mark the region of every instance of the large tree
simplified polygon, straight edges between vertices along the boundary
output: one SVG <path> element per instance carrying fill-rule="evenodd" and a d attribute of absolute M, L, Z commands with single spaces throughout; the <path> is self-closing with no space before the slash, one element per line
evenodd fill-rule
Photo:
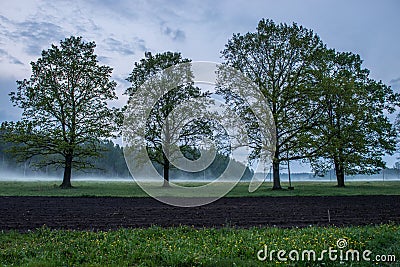
<path fill-rule="evenodd" d="M 337 179 L 337 184 L 340 188 L 345 186 L 344 176 L 358 174 L 373 174 L 386 166 L 381 156 L 395 152 L 396 133 L 386 114 L 393 113 L 399 98 L 388 86 L 369 78 L 369 71 L 362 67 L 362 60 L 358 54 L 336 52 L 332 50 L 326 50 L 322 67 L 319 72 L 318 82 L 322 95 L 321 99 L 323 116 L 325 117 L 325 124 L 319 126 L 315 134 L 324 145 L 318 157 L 311 159 L 313 169 L 317 172 L 323 172 L 334 167 Z"/>
<path fill-rule="evenodd" d="M 100 65 L 94 52 L 96 46 L 94 42 L 84 42 L 81 37 L 70 37 L 60 42 L 60 46 L 52 45 L 50 49 L 43 51 L 41 57 L 35 62 L 31 62 L 32 72 L 30 79 L 25 79 L 17 82 L 18 87 L 16 92 L 11 93 L 11 100 L 15 105 L 23 110 L 22 119 L 18 122 L 3 123 L 2 127 L 6 132 L 6 140 L 15 144 L 13 151 L 17 156 L 21 160 L 37 157 L 36 166 L 54 165 L 64 167 L 64 173 L 61 188 L 71 188 L 71 173 L 73 168 L 79 169 L 93 167 L 88 158 L 99 156 L 98 145 L 99 139 L 112 137 L 116 127 L 115 121 L 117 110 L 108 107 L 107 101 L 116 99 L 115 89 L 116 83 L 111 80 L 112 67 Z"/>
<path fill-rule="evenodd" d="M 138 125 L 144 129 L 144 140 L 138 140 L 146 144 L 136 144 L 137 139 L 125 136 L 130 147 L 137 149 L 143 145 L 147 148 L 146 152 L 149 158 L 153 163 L 162 165 L 163 170 L 164 186 L 169 186 L 171 162 L 172 157 L 176 154 L 174 149 L 191 151 L 190 143 L 195 143 L 193 138 L 202 134 L 199 129 L 204 129 L 204 123 L 200 120 L 191 120 L 190 127 L 184 126 L 187 121 L 184 117 L 186 117 L 190 120 L 196 117 L 192 110 L 189 106 L 186 113 L 182 111 L 178 113 L 178 118 L 173 111 L 179 106 L 190 99 L 204 95 L 199 88 L 194 87 L 193 76 L 189 59 L 182 58 L 180 53 L 167 52 L 153 55 L 149 52 L 145 52 L 145 58 L 135 63 L 132 73 L 127 80 L 131 82 L 131 86 L 125 91 L 130 97 L 130 103 L 127 113 L 131 118 L 135 117 L 136 112 L 140 112 L 144 109 L 143 105 L 148 105 L 153 99 L 158 99 L 154 105 L 145 121 L 140 122 L 136 121 L 133 123 L 143 123 L 146 125 Z M 139 162 L 142 154 L 138 154 L 135 160 Z M 127 129 L 126 133 L 136 131 Z M 176 65 L 178 69 L 169 68 Z M 132 101 L 137 104 L 132 106 Z M 162 73 L 163 69 L 168 71 Z M 161 77 L 154 77 L 159 74 Z"/>
<path fill-rule="evenodd" d="M 316 86 L 314 75 L 324 47 L 319 37 L 311 31 L 295 24 L 290 25 L 284 24 L 276 24 L 272 21 L 263 19 L 259 22 L 256 32 L 243 35 L 235 33 L 222 52 L 222 56 L 226 60 L 226 64 L 240 70 L 256 84 L 267 100 L 273 116 L 276 129 L 276 140 L 275 153 L 273 159 L 273 189 L 281 189 L 279 169 L 281 161 L 304 159 L 315 155 L 320 148 L 314 141 L 312 130 L 321 123 L 319 97 L 319 91 Z M 247 112 L 245 107 L 238 106 L 238 110 L 243 113 Z M 232 95 L 226 98 L 231 101 Z M 240 103 L 240 101 L 234 101 L 231 103 Z"/>

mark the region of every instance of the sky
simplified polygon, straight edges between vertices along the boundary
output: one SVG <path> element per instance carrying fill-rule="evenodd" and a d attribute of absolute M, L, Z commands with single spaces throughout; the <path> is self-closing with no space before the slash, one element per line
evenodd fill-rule
<path fill-rule="evenodd" d="M 271 19 L 278 23 L 296 23 L 312 30 L 317 33 L 328 47 L 359 54 L 364 61 L 364 66 L 371 71 L 371 77 L 391 86 L 396 91 L 400 90 L 400 0 L 373 0 L 337 0 L 333 1 L 315 0 L 283 0 L 279 1 L 267 0 L 243 1 L 233 0 L 171 1 L 151 0 L 147 1 L 125 0 L 82 1 L 76 0 L 63 1 L 37 0 L 2 0 L 0 12 L 0 121 L 18 120 L 22 112 L 10 103 L 8 94 L 16 89 L 15 81 L 30 77 L 31 73 L 30 62 L 38 59 L 42 51 L 72 35 L 81 36 L 87 41 L 95 41 L 97 46 L 95 51 L 101 63 L 113 67 L 113 79 L 118 83 L 117 92 L 120 97 L 114 105 L 123 106 L 127 99 L 122 94 L 129 84 L 125 80 L 132 70 L 134 63 L 144 57 L 145 50 L 154 53 L 169 51 L 181 52 L 183 56 L 196 61 L 222 62 L 220 52 L 234 33 L 254 32 L 258 23 L 262 18 Z M 389 166 L 393 165 L 393 157 L 388 159 Z"/>

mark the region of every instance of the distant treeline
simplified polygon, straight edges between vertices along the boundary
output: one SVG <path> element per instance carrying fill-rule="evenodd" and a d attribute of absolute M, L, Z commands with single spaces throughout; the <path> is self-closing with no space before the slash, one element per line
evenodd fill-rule
<path fill-rule="evenodd" d="M 99 143 L 99 150 L 101 150 L 101 157 L 96 158 L 94 157 L 88 159 L 88 163 L 93 164 L 96 168 L 87 170 L 74 170 L 75 174 L 80 175 L 118 177 L 129 177 L 129 172 L 124 159 L 122 147 L 109 140 L 100 142 Z M 34 162 L 40 160 L 40 155 L 24 162 L 18 162 L 7 150 L 11 148 L 11 144 L 6 144 L 0 141 L 0 157 L 1 161 L 0 165 L 0 169 L 5 170 L 14 171 L 18 173 L 27 175 L 38 174 L 52 176 L 61 176 L 64 171 L 62 167 L 50 166 L 39 168 L 32 167 Z"/>
<path fill-rule="evenodd" d="M 79 176 L 121 178 L 131 177 L 123 154 L 123 148 L 119 145 L 110 140 L 108 140 L 99 142 L 99 149 L 101 151 L 101 157 L 88 158 L 88 163 L 92 164 L 96 167 L 93 169 L 79 170 L 74 170 L 74 174 Z M 33 166 L 33 162 L 40 159 L 38 158 L 33 158 L 24 162 L 19 162 L 13 157 L 11 153 L 7 152 L 12 146 L 3 142 L 0 142 L 0 170 L 12 171 L 18 174 L 28 176 L 33 175 L 56 176 L 61 176 L 64 171 L 62 167 L 48 166 L 38 169 Z M 171 179 L 213 179 L 220 176 L 224 171 L 227 166 L 229 161 L 229 157 L 219 154 L 217 154 L 215 159 L 211 165 L 203 171 L 191 173 L 182 171 L 175 168 L 171 169 Z M 242 179 L 247 180 L 251 178 L 254 173 L 247 166 Z M 239 170 L 243 168 L 243 166 L 240 162 L 233 161 L 232 168 Z M 154 163 L 155 168 L 162 174 L 162 167 L 156 163 Z"/>

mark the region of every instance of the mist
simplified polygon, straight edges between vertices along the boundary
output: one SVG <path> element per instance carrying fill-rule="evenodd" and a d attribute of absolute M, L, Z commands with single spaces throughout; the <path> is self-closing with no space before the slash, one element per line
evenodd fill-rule
<path fill-rule="evenodd" d="M 0 167 L 0 181 L 5 182 L 36 182 L 40 181 L 47 182 L 62 182 L 62 169 L 59 174 L 47 174 L 42 171 L 37 171 L 29 169 L 25 171 L 8 169 Z M 160 177 L 151 177 L 145 176 L 132 178 L 132 176 L 120 177 L 111 175 L 106 173 L 102 174 L 94 173 L 84 173 L 80 172 L 76 173 L 73 172 L 72 177 L 72 181 L 113 182 L 134 182 L 135 180 L 144 181 L 159 181 Z M 349 182 L 352 181 L 382 181 L 400 181 L 400 170 L 396 169 L 385 169 L 385 170 L 373 175 L 346 175 L 345 180 Z M 326 173 L 325 176 L 320 177 L 308 172 L 299 172 L 291 173 L 291 182 L 336 182 L 336 177 L 333 170 Z M 185 175 L 184 173 L 174 171 L 170 178 L 170 182 L 211 182 L 218 178 L 214 175 L 206 171 L 196 175 Z M 255 173 L 253 177 L 249 175 L 241 179 L 240 182 L 248 182 L 253 178 L 257 180 L 264 180 L 264 182 L 272 182 L 272 175 L 269 171 L 265 173 Z M 281 182 L 288 182 L 289 178 L 287 173 L 281 173 Z"/>

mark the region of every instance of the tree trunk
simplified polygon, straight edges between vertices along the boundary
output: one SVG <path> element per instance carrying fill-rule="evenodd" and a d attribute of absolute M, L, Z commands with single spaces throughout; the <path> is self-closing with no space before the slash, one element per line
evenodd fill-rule
<path fill-rule="evenodd" d="M 274 158 L 273 161 L 273 186 L 272 190 L 278 190 L 282 189 L 280 182 L 280 177 L 279 168 L 280 164 L 279 157 L 279 152 L 278 147 L 275 152 Z"/>
<path fill-rule="evenodd" d="M 337 180 L 337 186 L 340 187 L 345 187 L 344 172 L 344 170 L 342 162 L 341 163 L 340 159 L 336 158 L 334 161 L 335 169 Z"/>
<path fill-rule="evenodd" d="M 163 176 L 164 180 L 163 187 L 169 187 L 169 175 L 170 163 L 168 158 L 163 151 L 163 162 L 164 160 L 163 169 Z"/>
<path fill-rule="evenodd" d="M 73 156 L 71 155 L 67 155 L 65 158 L 65 163 L 63 180 L 62 184 L 59 186 L 64 189 L 71 188 L 72 188 L 71 182 L 72 164 Z"/>

